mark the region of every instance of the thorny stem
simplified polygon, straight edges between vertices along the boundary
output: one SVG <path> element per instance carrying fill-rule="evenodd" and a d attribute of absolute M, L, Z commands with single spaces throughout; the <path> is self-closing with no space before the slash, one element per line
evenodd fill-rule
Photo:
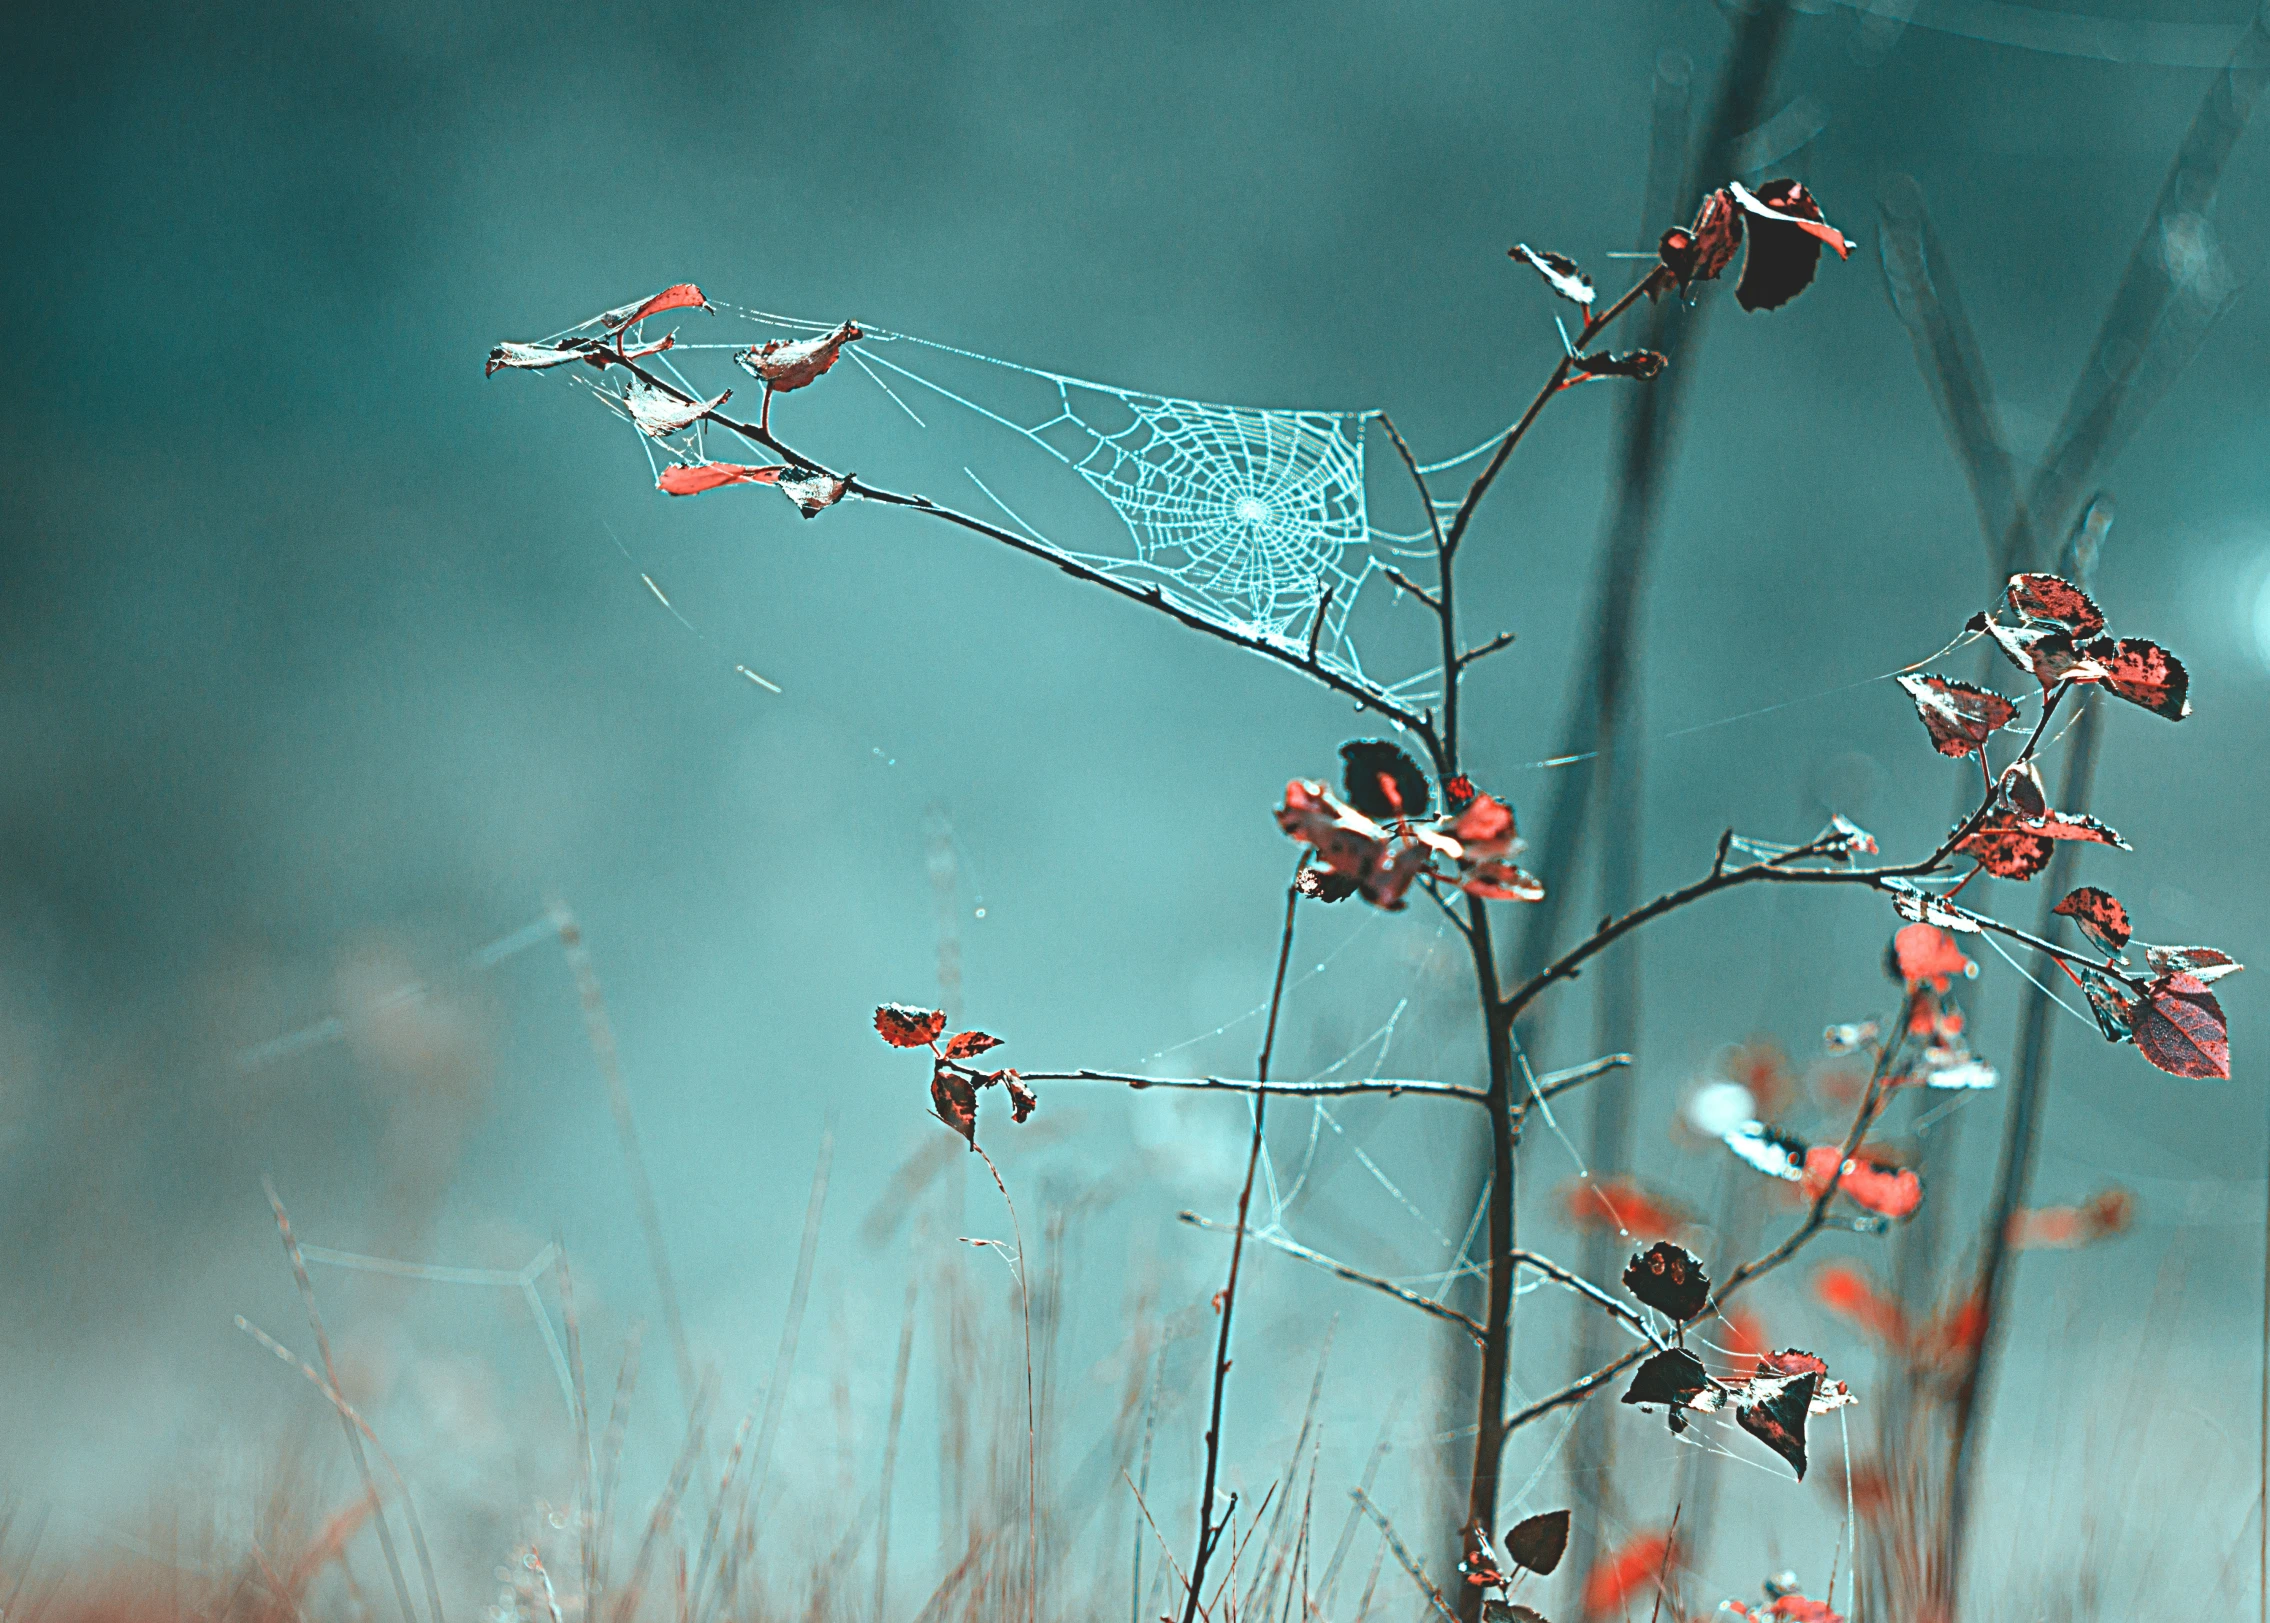
<path fill-rule="evenodd" d="M 1212 1514 L 1220 1460 L 1224 1399 L 1230 1366 L 1229 1348 L 1237 1284 L 1250 1205 L 1263 1143 L 1267 1092 L 1255 1094 L 1248 1162 L 1239 1200 L 1227 1280 L 1220 1301 L 1220 1319 L 1206 1445 L 1206 1462 L 1198 1509 L 1198 1534 L 1182 1623 L 1192 1623 L 1199 1612 L 1206 1567 L 1228 1522 L 1215 1523 Z M 1257 1079 L 1267 1083 L 1286 983 L 1300 896 L 1296 876 L 1306 864 L 1305 851 L 1295 869 L 1296 883 L 1288 885 L 1279 954 L 1262 1045 L 1257 1060 Z"/>

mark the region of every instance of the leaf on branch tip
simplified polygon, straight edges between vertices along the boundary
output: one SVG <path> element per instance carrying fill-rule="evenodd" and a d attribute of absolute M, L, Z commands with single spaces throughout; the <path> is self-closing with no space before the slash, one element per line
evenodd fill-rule
<path fill-rule="evenodd" d="M 1448 834 L 1460 844 L 1463 856 L 1469 859 L 1512 856 L 1524 848 L 1517 834 L 1513 808 L 1485 793 L 1477 793 L 1469 796 L 1449 823 Z"/>
<path fill-rule="evenodd" d="M 1805 1373 L 1777 1395 L 1762 1402 L 1737 1409 L 1736 1420 L 1743 1429 L 1759 1439 L 1792 1466 L 1800 1482 L 1806 1474 L 1806 1422 L 1821 1375 Z"/>
<path fill-rule="evenodd" d="M 1718 189 L 1706 195 L 1692 226 L 1667 229 L 1659 243 L 1659 257 L 1684 297 L 1694 282 L 1715 280 L 1726 270 L 1742 240 L 1743 218 L 1728 190 Z"/>
<path fill-rule="evenodd" d="M 969 1030 L 954 1034 L 945 1045 L 945 1057 L 955 1060 L 966 1060 L 1002 1045 L 1002 1040 L 981 1031 Z"/>
<path fill-rule="evenodd" d="M 865 336 L 855 322 L 845 321 L 827 333 L 800 340 L 773 340 L 736 354 L 735 360 L 742 368 L 780 394 L 807 386 L 826 373 L 836 362 L 844 345 Z"/>
<path fill-rule="evenodd" d="M 634 301 L 607 311 L 597 318 L 597 323 L 610 335 L 621 332 L 645 317 L 672 309 L 687 308 L 712 309 L 697 285 L 687 283 L 674 285 L 642 301 Z"/>
<path fill-rule="evenodd" d="M 732 484 L 769 484 L 778 482 L 785 470 L 779 465 L 746 465 L 722 462 L 707 462 L 692 464 L 675 464 L 663 470 L 657 481 L 657 488 L 670 496 L 694 495 Z"/>
<path fill-rule="evenodd" d="M 1348 804 L 1374 819 L 1423 818 L 1431 806 L 1431 787 L 1426 773 L 1407 753 L 1389 740 L 1359 739 L 1344 743 L 1339 750 L 1343 761 L 1343 784 Z"/>
<path fill-rule="evenodd" d="M 2105 616 L 2089 596 L 2077 586 L 2059 576 L 2042 573 L 2030 573 L 2011 576 L 2005 594 L 2010 609 L 2028 623 L 2053 626 L 2079 639 L 2094 637 L 2105 627 Z"/>
<path fill-rule="evenodd" d="M 849 478 L 838 478 L 816 470 L 811 470 L 801 474 L 780 476 L 776 482 L 778 487 L 795 505 L 804 518 L 810 519 L 842 499 L 848 488 Z"/>
<path fill-rule="evenodd" d="M 1650 382 L 1668 366 L 1668 358 L 1656 351 L 1641 349 L 1621 352 L 1599 352 L 1574 357 L 1574 372 L 1585 378 L 1618 377 Z"/>
<path fill-rule="evenodd" d="M 2184 972 L 2205 985 L 2242 970 L 2244 966 L 2217 949 L 2195 946 L 2160 946 L 2145 944 L 2144 951 L 2147 963 L 2157 976 Z"/>
<path fill-rule="evenodd" d="M 1711 1281 L 1701 1262 L 1680 1246 L 1665 1239 L 1634 1255 L 1622 1276 L 1622 1282 L 1636 1299 L 1681 1324 L 1699 1316 L 1710 1299 Z"/>
<path fill-rule="evenodd" d="M 1965 682 L 1927 674 L 1902 676 L 1898 680 L 1914 701 L 1938 752 L 1959 759 L 1979 750 L 1994 732 L 2006 726 L 2015 716 L 2015 706 L 2003 696 Z"/>
<path fill-rule="evenodd" d="M 1768 182 L 1754 194 L 1736 180 L 1726 189 L 1747 215 L 1749 241 L 1736 291 L 1737 303 L 1748 312 L 1779 308 L 1809 286 L 1816 273 L 1822 243 L 1830 245 L 1842 259 L 1849 256 L 1850 242 L 1824 220 L 1820 206 L 1799 180 L 1787 179 Z"/>
<path fill-rule="evenodd" d="M 2188 698 L 2188 672 L 2181 662 L 2158 644 L 2142 639 L 2100 639 L 2087 645 L 2085 655 L 2102 670 L 2101 684 L 2120 698 L 2170 720 L 2179 721 L 2192 714 Z"/>
<path fill-rule="evenodd" d="M 1012 1102 L 1012 1122 L 1022 1125 L 1037 1108 L 1037 1094 L 1013 1069 L 993 1073 L 990 1079 L 1003 1085 Z"/>
<path fill-rule="evenodd" d="M 1556 1570 L 1566 1550 L 1570 1527 L 1571 1511 L 1563 1509 L 1528 1517 L 1507 1532 L 1504 1539 L 1505 1555 L 1515 1565 L 1548 1577 Z"/>
<path fill-rule="evenodd" d="M 876 1008 L 873 1025 L 880 1036 L 893 1047 L 906 1048 L 928 1046 L 943 1032 L 946 1022 L 946 1012 L 893 1003 Z"/>
<path fill-rule="evenodd" d="M 2230 1076 L 2227 1021 L 2214 994 L 2196 976 L 2178 972 L 2155 979 L 2132 1011 L 2133 1041 L 2155 1067 L 2175 1076 L 2204 1080 L 2223 1080 Z"/>
<path fill-rule="evenodd" d="M 1527 262 L 1558 295 L 1589 310 L 1596 296 L 1591 280 L 1572 259 L 1555 252 L 1533 250 L 1525 244 L 1518 244 L 1509 251 L 1509 256 Z"/>
<path fill-rule="evenodd" d="M 2132 930 L 2125 907 L 2111 894 L 2097 887 L 2083 886 L 2071 891 L 2052 909 L 2053 913 L 2070 918 L 2086 939 L 2108 955 L 2117 955 L 2131 938 Z"/>

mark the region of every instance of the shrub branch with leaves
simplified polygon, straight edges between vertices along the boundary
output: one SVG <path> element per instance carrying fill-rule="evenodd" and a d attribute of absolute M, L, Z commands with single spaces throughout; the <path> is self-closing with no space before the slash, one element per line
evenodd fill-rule
<path fill-rule="evenodd" d="M 1427 514 L 1435 579 L 1388 574 L 1432 622 L 1442 672 L 1439 702 L 1422 705 L 1297 645 L 1198 614 L 1157 588 L 1134 585 L 971 514 L 825 466 L 780 437 L 773 397 L 818 384 L 863 330 L 851 321 L 809 339 L 760 345 L 737 357 L 764 392 L 753 423 L 675 385 L 651 364 L 674 340 L 636 337 L 645 319 L 708 304 L 691 283 L 609 312 L 587 335 L 552 344 L 501 344 L 489 370 L 584 365 L 626 374 L 624 409 L 655 437 L 708 424 L 779 460 L 676 464 L 658 482 L 672 496 L 771 484 L 809 520 L 848 498 L 895 506 L 984 536 L 1294 670 L 1385 720 L 1401 735 L 1346 743 L 1338 789 L 1304 775 L 1288 781 L 1276 821 L 1299 848 L 1257 1077 L 1162 1079 L 1088 1070 L 1022 1073 L 972 1064 L 1000 1041 L 974 1029 L 947 1036 L 944 1012 L 891 1004 L 876 1010 L 875 1029 L 892 1046 L 930 1050 L 932 1111 L 976 1151 L 979 1096 L 999 1085 L 1021 1123 L 1038 1107 L 1034 1081 L 1214 1089 L 1253 1097 L 1253 1141 L 1235 1225 L 1232 1254 L 1223 1292 L 1198 1532 L 1185 1584 L 1185 1623 L 1199 1614 L 1208 1567 L 1229 1524 L 1213 1514 L 1236 1288 L 1266 1104 L 1272 1095 L 1377 1092 L 1459 1099 L 1487 1113 L 1491 1151 L 1482 1314 L 1472 1318 L 1308 1252 L 1339 1274 L 1459 1322 L 1477 1343 L 1479 1407 L 1465 1521 L 1465 1583 L 1446 1599 L 1411 1568 L 1438 1606 L 1463 1617 L 1538 1618 L 1507 1595 L 1518 1572 L 1550 1573 L 1567 1541 L 1568 1513 L 1522 1522 L 1493 1550 L 1502 1448 L 1515 1430 L 1603 1391 L 1637 1365 L 1623 1402 L 1664 1412 L 1673 1431 L 1720 1409 L 1803 1476 L 1807 1417 L 1855 1400 L 1811 1352 L 1762 1349 L 1716 1374 L 1685 1344 L 1685 1332 L 1828 1230 L 1871 1232 L 1912 1215 L 1926 1195 L 1918 1176 L 1871 1153 L 1866 1137 L 1897 1088 L 1988 1086 L 1994 1073 L 1968 1052 L 1950 986 L 1976 973 L 1957 938 L 1989 934 L 2037 950 L 2082 990 L 2103 1034 L 2178 1078 L 2229 1076 L 2228 1027 L 2210 985 L 2240 966 L 2214 948 L 2135 943 L 2127 909 L 2107 891 L 2084 885 L 2057 905 L 2081 941 L 2062 945 L 1955 900 L 1980 874 L 2022 882 L 2042 872 L 2060 841 L 2129 847 L 2097 818 L 2052 808 L 2037 763 L 2059 712 L 2100 690 L 2170 721 L 2190 714 L 2184 666 L 2155 642 L 2108 635 L 2106 617 L 2079 587 L 2053 574 L 2020 574 L 1941 654 L 1986 638 L 2039 688 L 2031 727 L 2019 725 L 2020 700 L 1912 666 L 1901 678 L 1935 750 L 1979 769 L 1978 801 L 1929 852 L 1882 862 L 1874 838 L 1841 815 L 1805 842 L 1768 851 L 1726 830 L 1700 876 L 1600 924 L 1518 985 L 1501 984 L 1495 903 L 1535 903 L 1567 876 L 1523 870 L 1514 810 L 1468 775 L 1461 731 L 1461 681 L 1475 663 L 1512 643 L 1510 631 L 1471 645 L 1462 633 L 1457 560 L 1496 478 L 1547 406 L 1574 386 L 1604 380 L 1643 388 L 1675 358 L 1596 347 L 1609 328 L 1642 300 L 1691 299 L 1742 260 L 1734 296 L 1745 311 L 1777 310 L 1812 283 L 1825 246 L 1844 258 L 1851 246 L 1798 181 L 1712 189 L 1691 222 L 1666 229 L 1648 272 L 1602 309 L 1589 276 L 1568 256 L 1519 244 L 1509 252 L 1577 313 L 1556 365 L 1444 520 L 1428 478 L 1390 418 L 1378 418 Z M 1882 893 L 1899 922 L 1887 960 L 1904 993 L 1892 1019 L 1832 1029 L 1832 1040 L 1873 1060 L 1842 1140 L 1813 1146 L 1769 1122 L 1743 1121 L 1723 1133 L 1727 1148 L 1762 1173 L 1798 1186 L 1807 1205 L 1789 1234 L 1715 1283 L 1704 1262 L 1667 1240 L 1636 1254 L 1621 1280 L 1636 1309 L 1605 1287 L 1516 1245 L 1517 1155 L 1529 1113 L 1555 1092 L 1609 1075 L 1630 1057 L 1616 1055 L 1539 1082 L 1516 1047 L 1515 1024 L 1534 1003 L 1624 936 L 1718 893 L 1754 885 L 1847 886 Z M 1351 901 L 1400 912 L 1418 895 L 1451 924 L 1467 947 L 1488 1084 L 1479 1088 L 1426 1080 L 1281 1084 L 1268 1075 L 1299 908 Z M 1517 1271 L 1527 1266 L 1623 1320 L 1641 1345 L 1516 1413 L 1506 1411 Z M 1672 1559 L 1668 1540 L 1611 1561 L 1593 1580 L 1643 1582 Z M 1835 1618 L 1825 1604 L 1771 1589 L 1752 1617 Z"/>

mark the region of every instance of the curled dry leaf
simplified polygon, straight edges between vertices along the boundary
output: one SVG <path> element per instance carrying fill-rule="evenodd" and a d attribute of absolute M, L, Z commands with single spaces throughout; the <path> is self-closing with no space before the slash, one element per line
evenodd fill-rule
<path fill-rule="evenodd" d="M 1717 1394 L 1720 1384 L 1708 1373 L 1697 1355 L 1683 1347 L 1674 1347 L 1654 1354 L 1640 1364 L 1629 1388 L 1620 1400 L 1624 1404 L 1644 1407 L 1658 1405 L 1665 1406 L 1673 1433 L 1682 1432 L 1688 1423 L 1683 1411 L 1696 1407 L 1705 1393 Z"/>
<path fill-rule="evenodd" d="M 782 476 L 776 482 L 778 487 L 795 505 L 804 518 L 810 519 L 842 499 L 848 488 L 849 478 L 839 478 L 817 470 L 809 470 L 799 474 Z"/>
<path fill-rule="evenodd" d="M 941 1064 L 934 1067 L 931 1091 L 934 1110 L 939 1118 L 975 1148 L 976 1104 L 976 1087 L 971 1077 L 949 1066 Z"/>
<path fill-rule="evenodd" d="M 2116 1044 L 2133 1041 L 2133 1027 L 2137 1004 L 2124 987 L 2101 973 L 2084 966 L 2074 966 L 2085 996 L 2106 1041 Z"/>
<path fill-rule="evenodd" d="M 1643 1304 L 1665 1314 L 1676 1323 L 1684 1323 L 1700 1315 L 1710 1299 L 1711 1281 L 1700 1260 L 1676 1244 L 1665 1239 L 1634 1255 L 1621 1278 L 1627 1290 Z"/>
<path fill-rule="evenodd" d="M 1556 1570 L 1566 1550 L 1570 1527 L 1571 1511 L 1562 1509 L 1526 1518 L 1506 1533 L 1504 1541 L 1506 1558 L 1516 1565 L 1543 1576 L 1549 1576 Z"/>
<path fill-rule="evenodd" d="M 1477 1523 L 1471 1523 L 1463 1531 L 1463 1549 L 1458 1568 L 1469 1586 L 1503 1588 L 1510 1580 L 1490 1542 L 1487 1532 Z"/>
<path fill-rule="evenodd" d="M 676 464 L 664 469 L 657 479 L 657 488 L 670 496 L 688 496 L 735 484 L 769 484 L 778 482 L 786 470 L 779 465 L 746 465 L 722 462 L 706 462 L 693 464 Z"/>
<path fill-rule="evenodd" d="M 2156 975 L 2189 974 L 2204 985 L 2240 971 L 2245 967 L 2220 950 L 2198 946 L 2157 946 L 2148 944 L 2143 947 L 2147 963 Z"/>
<path fill-rule="evenodd" d="M 894 1003 L 876 1008 L 873 1025 L 880 1036 L 892 1046 L 903 1048 L 928 1046 L 944 1031 L 947 1016 L 943 1010 L 930 1010 Z"/>
<path fill-rule="evenodd" d="M 2106 622 L 2102 612 L 2081 588 L 2053 574 L 2028 573 L 2011 576 L 2005 595 L 2010 609 L 2026 622 L 2060 628 L 2076 638 L 2092 638 L 2104 629 Z"/>
<path fill-rule="evenodd" d="M 1983 927 L 1978 916 L 1936 895 L 1898 880 L 1888 880 L 1885 885 L 1892 891 L 1895 912 L 1902 918 L 1959 933 L 1982 933 Z"/>
<path fill-rule="evenodd" d="M 2098 887 L 2084 886 L 2071 891 L 2052 909 L 2053 913 L 2070 918 L 2085 937 L 2100 950 L 2109 955 L 2118 955 L 2131 938 L 2132 932 L 2126 909 L 2118 899 Z"/>
<path fill-rule="evenodd" d="M 1641 349 L 1621 352 L 1601 352 L 1576 356 L 1573 360 L 1574 373 L 1580 378 L 1620 377 L 1640 381 L 1650 381 L 1659 376 L 1668 364 L 1668 358 L 1659 352 Z"/>
<path fill-rule="evenodd" d="M 1994 732 L 2007 726 L 2015 716 L 2015 706 L 2003 696 L 1965 682 L 1926 674 L 1900 676 L 1899 683 L 1911 696 L 1936 748 L 1944 755 L 1960 758 L 1980 750 Z"/>
<path fill-rule="evenodd" d="M 1022 1125 L 1037 1108 L 1037 1094 L 1013 1069 L 992 1073 L 991 1079 L 1000 1082 L 1012 1101 L 1012 1121 Z"/>
<path fill-rule="evenodd" d="M 1807 1470 L 1806 1423 L 1822 1376 L 1809 1372 L 1800 1375 L 1779 1393 L 1760 1402 L 1736 1409 L 1736 1421 L 1743 1429 L 1759 1439 L 1791 1465 L 1801 1482 Z"/>
<path fill-rule="evenodd" d="M 947 1042 L 945 1048 L 946 1057 L 953 1060 L 965 1060 L 984 1053 L 1002 1045 L 1003 1040 L 981 1031 L 969 1030 L 954 1034 Z"/>
<path fill-rule="evenodd" d="M 1674 227 L 1664 233 L 1659 245 L 1659 260 L 1675 282 L 1681 295 L 1686 295 L 1694 282 L 1716 280 L 1731 262 L 1742 240 L 1742 215 L 1728 190 L 1720 189 L 1707 194 L 1691 227 Z"/>
<path fill-rule="evenodd" d="M 1880 849 L 1873 835 L 1839 812 L 1833 815 L 1829 824 L 1814 841 L 1823 848 L 1822 855 L 1839 860 L 1846 860 L 1859 855 L 1876 855 Z"/>
<path fill-rule="evenodd" d="M 1468 893 L 1484 899 L 1517 901 L 1532 903 L 1543 901 L 1547 890 L 1542 880 L 1515 865 L 1493 859 L 1479 863 L 1465 870 L 1459 885 Z"/>
<path fill-rule="evenodd" d="M 826 373 L 836 362 L 844 345 L 865 336 L 855 322 L 845 321 L 829 332 L 800 340 L 774 340 L 735 354 L 735 360 L 742 368 L 778 394 L 805 387 Z"/>
<path fill-rule="evenodd" d="M 1359 739 L 1345 742 L 1339 749 L 1343 762 L 1343 785 L 1347 803 L 1373 819 L 1424 818 L 1430 809 L 1431 788 L 1427 774 L 1410 755 L 1389 740 Z"/>
<path fill-rule="evenodd" d="M 691 399 L 648 383 L 642 378 L 632 378 L 622 396 L 622 406 L 636 426 L 651 438 L 664 439 L 691 426 L 725 403 L 731 396 L 730 389 L 707 401 Z"/>
<path fill-rule="evenodd" d="M 2178 972 L 2155 979 L 2131 1012 L 2132 1039 L 2151 1064 L 2170 1074 L 2191 1079 L 2220 1080 L 2230 1076 L 2227 1021 L 2214 994 L 2196 976 Z"/>
<path fill-rule="evenodd" d="M 559 345 L 504 342 L 492 349 L 485 367 L 485 375 L 492 375 L 500 369 L 542 370 L 577 361 L 583 361 L 601 369 L 616 362 L 640 360 L 675 347 L 674 332 L 656 342 L 620 352 L 613 346 L 591 339 L 572 339 Z"/>
<path fill-rule="evenodd" d="M 1589 310 L 1596 296 L 1592 282 L 1573 260 L 1556 252 L 1533 250 L 1525 244 L 1518 244 L 1508 252 L 1510 256 L 1528 263 L 1559 296 Z"/>
<path fill-rule="evenodd" d="M 2049 811 L 2046 789 L 2036 765 L 2031 759 L 2013 763 L 2005 769 L 1997 784 L 1997 793 L 2001 802 L 2023 820 L 2038 820 L 2046 817 Z"/>
<path fill-rule="evenodd" d="M 2179 659 L 2155 643 L 2142 639 L 2095 640 L 2084 651 L 2089 660 L 2102 671 L 2101 684 L 2120 698 L 2170 720 L 2179 721 L 2192 714 L 2188 698 L 2188 672 Z"/>
<path fill-rule="evenodd" d="M 687 283 L 674 285 L 642 301 L 634 301 L 605 312 L 595 320 L 610 336 L 619 333 L 648 316 L 672 309 L 687 308 L 712 309 L 697 285 Z"/>
<path fill-rule="evenodd" d="M 1747 216 L 1749 242 L 1736 292 L 1737 303 L 1747 311 L 1777 309 L 1808 287 L 1816 274 L 1822 244 L 1827 243 L 1842 258 L 1849 256 L 1850 243 L 1823 219 L 1821 208 L 1800 181 L 1785 179 L 1768 182 L 1753 193 L 1736 180 L 1726 189 Z"/>
<path fill-rule="evenodd" d="M 2072 634 L 2056 626 L 2036 624 L 2012 627 L 1990 620 L 1983 627 L 2014 666 L 2032 673 L 2045 691 L 2065 681 L 2096 682 L 2105 674 L 2102 667 L 2080 646 Z"/>

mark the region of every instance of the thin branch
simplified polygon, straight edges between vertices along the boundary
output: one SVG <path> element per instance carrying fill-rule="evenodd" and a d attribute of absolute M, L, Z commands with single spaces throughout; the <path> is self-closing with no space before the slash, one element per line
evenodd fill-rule
<path fill-rule="evenodd" d="M 1238 1080 L 1215 1077 L 1167 1078 L 1088 1070 L 1059 1073 L 1020 1071 L 1018 1077 L 1027 1082 L 1098 1082 L 1120 1084 L 1134 1090 L 1171 1089 L 1223 1092 L 1260 1096 L 1323 1097 L 1375 1094 L 1397 1096 L 1406 1094 L 1459 1099 L 1478 1104 L 1486 1103 L 1488 1096 L 1484 1089 L 1435 1081 L 1410 1079 L 1369 1079 L 1345 1081 L 1276 1082 Z"/>
<path fill-rule="evenodd" d="M 1548 1073 L 1535 1079 L 1535 1085 L 1528 1097 L 1518 1108 L 1525 1110 L 1530 1103 L 1542 1104 L 1588 1082 L 1635 1063 L 1634 1056 L 1628 1053 L 1616 1053 L 1603 1056 L 1574 1067 Z"/>
<path fill-rule="evenodd" d="M 1467 650 L 1457 655 L 1454 663 L 1460 669 L 1475 663 L 1491 654 L 1512 644 L 1516 639 L 1516 634 L 1509 630 L 1500 633 L 1488 642 Z"/>
<path fill-rule="evenodd" d="M 1439 1589 L 1426 1575 L 1422 1567 L 1414 1560 L 1385 1515 L 1373 1503 L 1361 1488 L 1351 1490 L 1351 1497 L 1364 1512 L 1376 1522 L 1399 1563 L 1425 1594 L 1439 1615 L 1453 1623 L 1458 1620 Z"/>
<path fill-rule="evenodd" d="M 1417 598 L 1438 615 L 1442 612 L 1440 604 L 1435 595 L 1417 583 L 1402 571 L 1392 567 L 1384 567 L 1382 573 L 1404 591 Z"/>
<path fill-rule="evenodd" d="M 1484 1337 L 1483 1326 L 1469 1315 L 1382 1278 L 1353 1268 L 1325 1254 L 1278 1235 L 1246 1229 L 1246 1236 L 1325 1270 L 1346 1281 L 1377 1291 L 1431 1316 L 1459 1326 L 1480 1345 Z M 1178 1215 L 1183 1223 L 1208 1232 L 1235 1233 L 1239 1225 L 1219 1223 L 1187 1209 Z"/>
<path fill-rule="evenodd" d="M 1445 537 L 1430 489 L 1406 441 L 1385 411 L 1378 413 L 1378 420 L 1397 451 L 1410 475 L 1419 495 L 1438 554 L 1445 548 Z"/>
<path fill-rule="evenodd" d="M 1510 1256 L 1517 1265 L 1527 1267 L 1587 1298 L 1630 1329 L 1656 1350 L 1662 1350 L 1665 1344 L 1643 1317 L 1619 1301 L 1602 1288 L 1561 1265 L 1537 1253 L 1516 1249 Z"/>

